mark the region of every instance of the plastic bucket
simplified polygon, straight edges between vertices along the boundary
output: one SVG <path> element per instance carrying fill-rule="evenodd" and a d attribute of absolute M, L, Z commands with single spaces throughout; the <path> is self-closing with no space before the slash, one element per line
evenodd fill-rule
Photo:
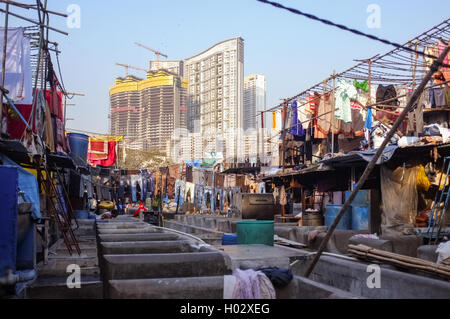
<path fill-rule="evenodd" d="M 369 207 L 365 206 L 353 206 L 352 204 L 352 230 L 368 230 L 369 226 Z"/>
<path fill-rule="evenodd" d="M 344 205 L 327 205 L 327 207 L 324 215 L 325 225 L 325 226 L 330 227 L 333 223 L 340 211 L 343 206 Z M 345 230 L 349 230 L 351 229 L 352 207 L 350 206 L 344 214 L 343 216 L 338 224 L 336 229 Z"/>
<path fill-rule="evenodd" d="M 85 135 L 86 134 L 73 133 L 69 133 L 68 136 L 69 143 L 71 151 L 71 155 L 75 162 L 82 164 L 86 164 L 87 160 L 89 141 L 89 136 Z"/>
<path fill-rule="evenodd" d="M 238 245 L 247 245 L 260 244 L 272 246 L 274 245 L 274 221 L 241 221 L 237 223 L 237 241 Z"/>
<path fill-rule="evenodd" d="M 222 245 L 237 245 L 237 235 L 235 234 L 224 234 L 222 237 Z"/>
<path fill-rule="evenodd" d="M 75 210 L 75 215 L 76 219 L 88 219 L 89 217 L 89 212 L 86 210 Z"/>

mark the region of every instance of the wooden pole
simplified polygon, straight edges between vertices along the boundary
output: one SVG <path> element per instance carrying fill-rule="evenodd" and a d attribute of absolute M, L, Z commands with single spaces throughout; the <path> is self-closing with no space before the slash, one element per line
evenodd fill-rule
<path fill-rule="evenodd" d="M 414 92 L 406 107 L 397 119 L 385 138 L 383 142 L 370 162 L 367 167 L 350 196 L 345 202 L 338 215 L 329 229 L 318 250 L 310 266 L 304 276 L 308 278 L 313 271 L 328 243 L 328 242 L 337 226 L 347 209 L 351 204 L 359 191 L 365 183 L 386 146 L 398 128 L 421 94 L 434 73 L 438 71 L 439 67 L 450 50 L 450 47 L 447 46 L 436 61 L 435 61 L 417 89 Z"/>

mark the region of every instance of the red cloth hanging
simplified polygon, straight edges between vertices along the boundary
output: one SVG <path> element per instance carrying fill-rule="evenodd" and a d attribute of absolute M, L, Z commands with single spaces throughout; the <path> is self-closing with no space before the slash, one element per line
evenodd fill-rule
<path fill-rule="evenodd" d="M 26 126 L 22 120 L 9 105 L 5 104 L 4 103 L 4 107 L 8 109 L 7 116 L 7 132 L 9 135 L 10 139 L 20 140 L 23 136 Z M 18 110 L 26 121 L 30 122 L 31 113 L 32 109 L 32 105 L 28 105 L 24 104 L 25 105 L 15 105 Z M 35 130 L 34 131 L 36 134 Z"/>
<path fill-rule="evenodd" d="M 106 167 L 113 166 L 115 163 L 117 159 L 116 150 L 115 151 L 116 145 L 117 143 L 114 141 L 110 142 L 108 142 L 108 158 L 105 160 L 99 160 L 95 161 L 93 160 L 89 160 L 92 165 L 98 165 Z"/>
<path fill-rule="evenodd" d="M 64 116 L 63 110 L 62 97 L 62 92 L 55 90 L 48 90 L 46 91 L 45 92 L 45 98 L 49 106 L 51 113 L 62 121 Z"/>

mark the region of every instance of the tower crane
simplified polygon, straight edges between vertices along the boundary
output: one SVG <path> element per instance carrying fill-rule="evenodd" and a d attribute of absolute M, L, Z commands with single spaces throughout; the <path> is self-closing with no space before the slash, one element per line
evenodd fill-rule
<path fill-rule="evenodd" d="M 144 45 L 140 43 L 136 42 L 135 43 L 135 44 L 152 52 L 155 53 L 155 54 L 157 58 L 157 67 L 159 71 L 159 62 L 160 56 L 162 56 L 166 58 L 167 60 L 168 56 L 158 51 Z"/>
<path fill-rule="evenodd" d="M 147 72 L 149 71 L 145 69 L 133 66 L 119 63 L 116 62 L 115 64 L 119 66 L 121 66 L 125 68 L 126 70 L 126 75 L 127 77 L 129 73 L 128 71 L 130 68 L 136 70 Z"/>

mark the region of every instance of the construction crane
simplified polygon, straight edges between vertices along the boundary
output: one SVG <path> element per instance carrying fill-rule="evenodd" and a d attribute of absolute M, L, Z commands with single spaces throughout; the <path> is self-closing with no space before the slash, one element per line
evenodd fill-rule
<path fill-rule="evenodd" d="M 145 69 L 133 66 L 119 63 L 116 62 L 115 64 L 119 66 L 121 66 L 125 68 L 126 70 L 126 75 L 127 77 L 129 73 L 128 71 L 130 68 L 133 69 L 141 71 L 148 72 L 148 70 L 145 70 Z"/>
<path fill-rule="evenodd" d="M 136 42 L 135 43 L 135 44 L 152 52 L 155 53 L 155 54 L 157 58 L 157 68 L 159 71 L 159 62 L 160 56 L 162 56 L 166 58 L 167 60 L 168 56 L 158 51 L 148 47 L 140 43 Z"/>

